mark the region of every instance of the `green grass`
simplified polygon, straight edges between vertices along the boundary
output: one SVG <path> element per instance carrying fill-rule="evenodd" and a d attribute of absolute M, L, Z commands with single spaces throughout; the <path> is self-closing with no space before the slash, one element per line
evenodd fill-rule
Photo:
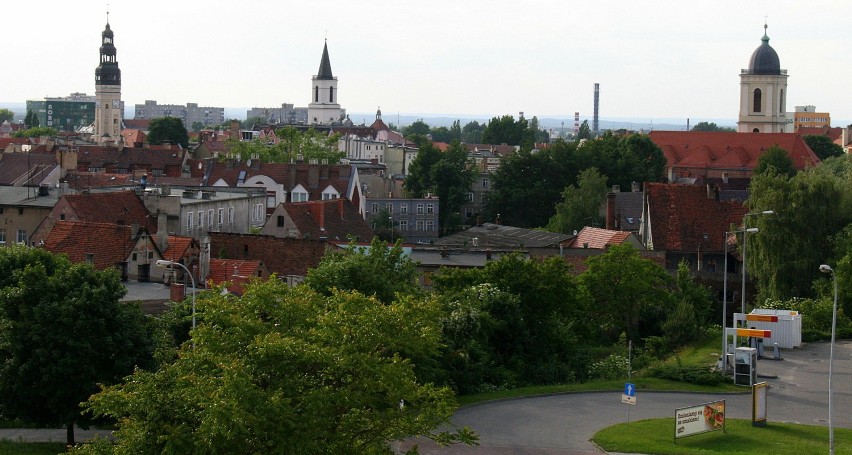
<path fill-rule="evenodd" d="M 65 452 L 65 443 L 29 443 L 8 441 L 0 440 L 0 455 L 56 455 Z"/>
<path fill-rule="evenodd" d="M 615 452 L 664 455 L 694 454 L 699 455 L 731 454 L 752 455 L 798 455 L 828 452 L 828 427 L 768 422 L 766 427 L 752 427 L 750 420 L 734 419 L 727 419 L 725 432 L 717 431 L 674 440 L 674 418 L 658 418 L 620 424 L 603 429 L 594 435 L 592 440 L 606 451 Z M 835 428 L 835 450 L 838 455 L 847 454 L 852 455 L 852 430 Z"/>

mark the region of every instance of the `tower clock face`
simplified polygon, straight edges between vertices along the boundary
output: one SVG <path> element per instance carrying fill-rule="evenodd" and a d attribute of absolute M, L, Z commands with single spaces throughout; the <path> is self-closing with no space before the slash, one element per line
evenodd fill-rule
<path fill-rule="evenodd" d="M 112 107 L 116 109 L 119 108 L 120 104 L 119 99 L 118 101 L 117 99 L 112 101 Z"/>

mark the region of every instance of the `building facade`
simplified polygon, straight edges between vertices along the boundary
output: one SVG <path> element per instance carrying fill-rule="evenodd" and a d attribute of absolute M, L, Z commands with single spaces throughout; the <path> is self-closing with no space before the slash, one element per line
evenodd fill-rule
<path fill-rule="evenodd" d="M 770 46 L 765 24 L 765 33 L 762 39 L 762 44 L 752 53 L 748 69 L 741 70 L 740 79 L 740 105 L 738 123 L 738 132 L 750 132 L 779 133 L 784 132 L 788 124 L 786 110 L 787 88 L 787 70 L 780 69 L 780 62 L 777 52 Z"/>
<path fill-rule="evenodd" d="M 425 198 L 370 198 L 366 199 L 367 211 L 367 221 L 373 229 L 391 223 L 393 224 L 393 234 L 404 238 L 405 243 L 431 244 L 439 237 L 440 230 L 439 221 L 439 199 L 435 197 L 427 197 Z M 389 220 L 382 219 L 389 216 Z"/>
<path fill-rule="evenodd" d="M 818 128 L 831 127 L 831 118 L 830 113 L 824 112 L 816 112 L 815 106 L 811 105 L 805 106 L 796 106 L 793 120 L 795 132 L 801 127 L 810 128 Z"/>
<path fill-rule="evenodd" d="M 95 120 L 96 97 L 81 93 L 72 93 L 66 97 L 47 97 L 42 101 L 30 100 L 26 101 L 26 108 L 38 117 L 39 125 L 53 128 L 59 131 L 72 132 L 93 124 Z"/>
<path fill-rule="evenodd" d="M 255 107 L 247 111 L 246 116 L 247 119 L 257 118 L 262 119 L 266 122 L 273 125 L 294 124 L 308 124 L 308 109 L 304 107 L 296 107 L 292 104 L 282 103 L 281 108 L 261 108 Z"/>
<path fill-rule="evenodd" d="M 176 105 L 170 104 L 164 105 L 160 105 L 154 100 L 146 100 L 144 104 L 135 104 L 134 119 L 151 119 L 167 117 L 175 117 L 181 119 L 188 130 L 193 129 L 193 125 L 211 126 L 220 125 L 225 122 L 224 107 L 199 107 L 197 103 L 188 103 L 185 105 Z"/>
<path fill-rule="evenodd" d="M 100 63 L 96 70 L 96 95 L 95 118 L 93 135 L 95 142 L 101 144 L 120 141 L 122 127 L 123 109 L 121 99 L 121 73 L 116 58 L 116 49 L 114 45 L 114 35 L 108 22 L 102 34 L 102 44 L 100 48 Z"/>
<path fill-rule="evenodd" d="M 312 79 L 312 89 L 311 98 L 312 102 L 308 106 L 308 122 L 311 124 L 317 124 L 326 125 L 340 122 L 345 117 L 345 113 L 341 108 L 338 102 L 337 78 L 333 76 L 328 53 L 327 43 L 325 42 L 321 61 L 318 72 Z"/>

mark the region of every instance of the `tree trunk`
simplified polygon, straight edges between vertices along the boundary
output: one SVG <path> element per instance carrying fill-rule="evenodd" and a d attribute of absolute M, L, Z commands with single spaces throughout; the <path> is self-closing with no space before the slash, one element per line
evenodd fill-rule
<path fill-rule="evenodd" d="M 72 420 L 67 424 L 66 431 L 66 447 L 72 447 L 75 445 L 74 428 L 74 421 Z"/>

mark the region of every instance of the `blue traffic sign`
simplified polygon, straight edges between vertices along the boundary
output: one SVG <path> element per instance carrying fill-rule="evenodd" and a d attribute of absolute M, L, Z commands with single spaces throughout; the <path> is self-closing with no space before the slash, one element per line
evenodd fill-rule
<path fill-rule="evenodd" d="M 625 383 L 624 395 L 632 397 L 635 396 L 635 385 L 631 383 Z"/>

